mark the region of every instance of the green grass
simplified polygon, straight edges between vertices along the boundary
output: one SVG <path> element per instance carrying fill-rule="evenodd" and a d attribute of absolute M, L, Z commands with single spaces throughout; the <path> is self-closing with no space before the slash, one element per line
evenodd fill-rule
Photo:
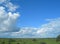
<path fill-rule="evenodd" d="M 4 44 L 9 44 L 9 40 L 11 44 L 18 44 L 16 43 L 23 44 L 41 44 L 43 42 L 47 44 L 60 44 L 60 40 L 59 42 L 56 42 L 56 39 L 52 38 L 0 38 L 0 44 L 2 44 L 4 41 Z"/>

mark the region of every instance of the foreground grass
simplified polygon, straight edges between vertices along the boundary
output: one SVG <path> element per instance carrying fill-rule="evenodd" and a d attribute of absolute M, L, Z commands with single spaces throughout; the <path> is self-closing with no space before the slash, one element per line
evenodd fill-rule
<path fill-rule="evenodd" d="M 59 42 L 56 42 L 56 39 L 52 38 L 0 38 L 0 44 L 40 44 L 44 43 L 49 44 L 60 44 L 60 40 Z"/>

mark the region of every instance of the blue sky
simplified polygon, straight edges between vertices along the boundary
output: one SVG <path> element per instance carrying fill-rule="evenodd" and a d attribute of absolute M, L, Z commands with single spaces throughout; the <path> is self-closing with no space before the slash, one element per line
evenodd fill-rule
<path fill-rule="evenodd" d="M 20 9 L 21 16 L 20 19 L 20 26 L 22 27 L 26 27 L 24 26 L 28 27 L 26 26 L 31 27 L 31 26 L 34 27 L 38 27 L 42 24 L 46 23 L 45 19 L 46 19 L 50 18 L 48 19 L 52 18 L 50 19 L 56 18 L 60 16 L 60 8 L 59 4 L 60 6 L 60 1 L 58 0 L 20 0 L 18 4 L 21 6 Z"/>
<path fill-rule="evenodd" d="M 51 38 L 49 37 L 55 37 L 59 35 L 60 33 L 60 0 L 0 0 L 0 38 L 49 38 L 47 37 Z"/>

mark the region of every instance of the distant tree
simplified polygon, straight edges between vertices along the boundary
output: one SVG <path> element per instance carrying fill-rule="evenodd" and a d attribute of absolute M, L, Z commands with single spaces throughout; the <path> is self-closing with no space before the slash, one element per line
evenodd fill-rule
<path fill-rule="evenodd" d="M 60 41 L 60 35 L 58 35 L 56 39 L 57 43 L 58 42 Z"/>
<path fill-rule="evenodd" d="M 41 42 L 40 44 L 47 44 L 45 42 Z"/>
<path fill-rule="evenodd" d="M 36 41 L 36 39 L 32 39 L 32 41 Z"/>

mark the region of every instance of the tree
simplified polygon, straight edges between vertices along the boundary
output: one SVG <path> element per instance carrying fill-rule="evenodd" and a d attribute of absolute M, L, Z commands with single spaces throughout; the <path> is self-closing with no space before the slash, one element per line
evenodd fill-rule
<path fill-rule="evenodd" d="M 60 35 L 58 35 L 56 39 L 57 43 L 58 42 L 60 41 Z"/>

